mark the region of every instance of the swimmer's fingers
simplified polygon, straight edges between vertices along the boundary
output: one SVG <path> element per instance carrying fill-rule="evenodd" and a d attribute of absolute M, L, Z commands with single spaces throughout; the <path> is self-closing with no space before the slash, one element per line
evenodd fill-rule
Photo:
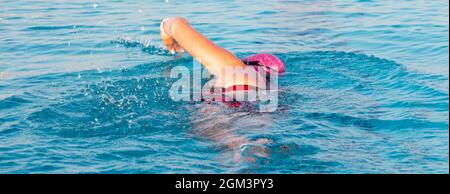
<path fill-rule="evenodd" d="M 175 43 L 173 49 L 178 53 L 184 53 L 185 51 L 184 50 L 179 44 Z"/>
<path fill-rule="evenodd" d="M 172 54 L 181 53 L 185 51 L 175 42 L 171 44 L 166 46 L 170 53 Z"/>
<path fill-rule="evenodd" d="M 163 39 L 163 43 L 167 49 L 171 54 L 180 53 L 184 52 L 184 49 L 180 46 L 179 46 L 177 42 L 172 39 L 170 40 L 168 40 L 164 41 Z"/>
<path fill-rule="evenodd" d="M 166 33 L 165 33 L 163 29 L 161 27 L 160 33 L 161 39 L 164 45 L 168 50 L 171 54 L 175 54 L 176 52 L 180 53 L 184 52 L 184 49 L 171 37 Z"/>
<path fill-rule="evenodd" d="M 165 47 L 169 50 L 173 50 L 174 41 L 172 40 L 163 40 L 163 43 Z"/>
<path fill-rule="evenodd" d="M 162 42 L 167 49 L 171 52 L 175 52 L 174 49 L 174 45 L 177 45 L 174 39 L 166 34 L 163 30 L 160 34 Z"/>
<path fill-rule="evenodd" d="M 175 54 L 174 44 L 169 44 L 171 45 L 166 45 L 167 49 L 171 54 Z"/>

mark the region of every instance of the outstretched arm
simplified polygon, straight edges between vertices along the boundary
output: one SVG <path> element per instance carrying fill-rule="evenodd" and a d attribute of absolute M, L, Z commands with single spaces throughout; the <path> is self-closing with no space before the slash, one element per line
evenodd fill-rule
<path fill-rule="evenodd" d="M 186 19 L 178 17 L 168 18 L 161 22 L 161 38 L 166 47 L 172 52 L 183 52 L 183 50 L 187 51 L 190 55 L 201 63 L 209 72 L 217 77 L 219 82 L 223 78 L 224 72 L 224 68 L 228 66 L 245 68 L 246 65 L 237 57 L 228 51 L 216 45 L 215 44 L 193 28 Z M 226 87 L 236 85 L 247 85 L 258 86 L 256 80 L 248 79 L 235 79 L 233 83 L 219 83 Z"/>

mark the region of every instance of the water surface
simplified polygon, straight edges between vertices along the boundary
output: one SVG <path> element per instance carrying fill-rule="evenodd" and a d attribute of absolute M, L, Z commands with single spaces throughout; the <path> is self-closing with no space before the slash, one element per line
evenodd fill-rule
<path fill-rule="evenodd" d="M 256 1 L 177 1 L 173 0 L 123 1 L 21 1 L 3 0 L 0 4 L 0 173 L 448 173 L 449 160 L 448 93 L 448 28 L 448 1 L 390 1 L 333 1 L 319 0 L 297 1 L 278 0 Z M 218 44 L 241 57 L 258 52 L 274 52 L 287 63 L 288 72 L 280 80 L 280 106 L 275 113 L 259 113 L 238 109 L 228 109 L 219 105 L 195 105 L 185 102 L 173 102 L 168 95 L 168 90 L 174 81 L 168 77 L 170 68 L 179 65 L 192 66 L 192 59 L 187 56 L 181 59 L 170 55 L 163 49 L 158 36 L 159 23 L 162 18 L 175 15 L 187 17 L 195 27 Z M 212 141 L 209 133 L 217 128 L 237 137 L 251 139 L 266 138 L 272 141 L 268 146 L 270 158 L 259 158 L 254 162 L 233 163 L 234 151 L 223 146 L 224 142 Z"/>

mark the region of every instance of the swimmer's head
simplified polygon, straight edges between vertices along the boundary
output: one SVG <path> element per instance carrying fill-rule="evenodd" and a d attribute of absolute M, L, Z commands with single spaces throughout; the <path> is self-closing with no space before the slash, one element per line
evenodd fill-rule
<path fill-rule="evenodd" d="M 276 71 L 281 75 L 285 72 L 285 65 L 283 61 L 274 55 L 272 54 L 260 53 L 262 54 L 258 54 L 252 55 L 242 59 L 243 62 L 248 65 L 262 66 L 268 68 L 270 68 L 265 71 L 269 72 L 269 69 Z"/>

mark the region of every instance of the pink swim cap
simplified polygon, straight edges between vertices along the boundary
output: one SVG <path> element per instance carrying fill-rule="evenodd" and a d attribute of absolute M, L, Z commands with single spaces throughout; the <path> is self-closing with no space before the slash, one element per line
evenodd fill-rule
<path fill-rule="evenodd" d="M 262 66 L 278 71 L 279 74 L 283 74 L 285 71 L 285 65 L 283 61 L 274 55 L 272 54 L 260 53 L 262 54 L 257 54 L 246 57 L 241 60 L 248 65 L 257 65 Z"/>

